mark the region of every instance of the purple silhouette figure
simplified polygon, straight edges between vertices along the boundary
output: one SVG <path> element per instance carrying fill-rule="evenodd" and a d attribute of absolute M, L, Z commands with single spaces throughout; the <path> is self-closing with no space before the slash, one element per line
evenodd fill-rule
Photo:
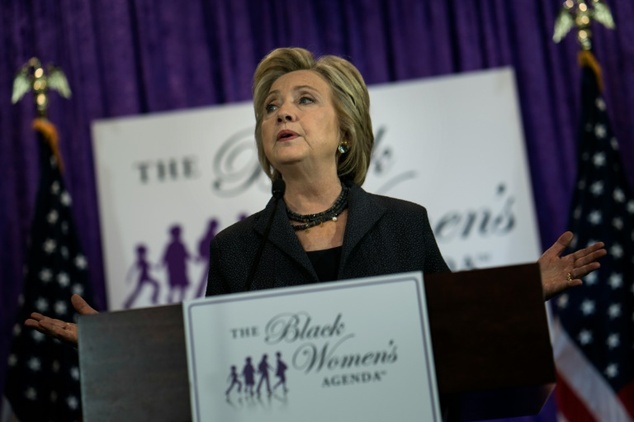
<path fill-rule="evenodd" d="M 245 364 L 243 368 L 242 373 L 245 384 L 245 394 L 250 392 L 250 395 L 253 395 L 253 390 L 255 383 L 255 369 L 252 364 L 251 357 L 247 357 Z"/>
<path fill-rule="evenodd" d="M 207 276 L 209 271 L 210 255 L 210 244 L 216 234 L 219 224 L 218 220 L 214 218 L 209 221 L 208 227 L 206 232 L 202 239 L 199 241 L 198 248 L 198 260 L 206 265 L 206 269 L 203 274 L 199 283 L 195 297 L 202 297 L 205 293 L 207 281 Z"/>
<path fill-rule="evenodd" d="M 281 360 L 281 352 L 276 352 L 277 360 L 276 375 L 279 380 L 273 387 L 273 391 L 274 390 L 281 385 L 285 394 L 288 390 L 286 384 L 286 376 L 285 374 L 287 369 L 287 365 Z"/>
<path fill-rule="evenodd" d="M 260 394 L 260 390 L 262 386 L 263 381 L 266 381 L 267 392 L 271 395 L 271 391 L 269 379 L 269 370 L 272 369 L 268 364 L 267 360 L 267 356 L 268 355 L 264 354 L 261 361 L 258 365 L 258 372 L 260 375 L 260 379 L 256 390 L 258 394 Z"/>
<path fill-rule="evenodd" d="M 167 246 L 162 261 L 163 265 L 167 267 L 169 285 L 170 289 L 168 303 L 182 302 L 189 284 L 187 272 L 187 260 L 191 258 L 185 246 L 180 239 L 181 229 L 180 225 L 175 225 L 170 228 L 171 241 Z M 177 299 L 174 295 L 178 295 Z"/>
<path fill-rule="evenodd" d="M 153 288 L 152 303 L 156 305 L 158 302 L 160 287 L 159 282 L 150 276 L 150 264 L 146 259 L 147 248 L 142 243 L 136 247 L 136 261 L 132 266 L 128 272 L 126 279 L 129 283 L 129 281 L 133 272 L 137 272 L 136 288 L 133 292 L 123 304 L 124 309 L 130 309 L 145 285 L 149 285 Z"/>
<path fill-rule="evenodd" d="M 235 385 L 237 385 L 237 391 L 239 392 L 241 391 L 242 383 L 238 380 L 238 376 L 237 372 L 236 367 L 235 365 L 232 365 L 230 374 L 228 378 L 231 382 L 230 386 L 229 387 L 226 392 L 227 397 Z"/>

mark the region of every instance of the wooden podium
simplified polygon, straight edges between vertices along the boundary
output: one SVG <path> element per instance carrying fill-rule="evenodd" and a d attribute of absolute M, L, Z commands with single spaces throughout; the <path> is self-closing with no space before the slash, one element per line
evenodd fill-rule
<path fill-rule="evenodd" d="M 471 271 L 430 275 L 424 278 L 439 393 L 450 420 L 463 421 L 501 418 L 538 414 L 554 387 L 555 370 L 538 264 L 532 264 Z"/>
<path fill-rule="evenodd" d="M 537 414 L 554 387 L 555 373 L 538 265 L 531 264 L 424 276 L 438 387 L 446 420 L 465 421 Z M 79 317 L 79 343 L 83 410 L 85 422 L 120 420 L 133 421 L 191 421 L 189 386 L 182 309 L 179 304 L 128 311 L 115 312 Z"/>

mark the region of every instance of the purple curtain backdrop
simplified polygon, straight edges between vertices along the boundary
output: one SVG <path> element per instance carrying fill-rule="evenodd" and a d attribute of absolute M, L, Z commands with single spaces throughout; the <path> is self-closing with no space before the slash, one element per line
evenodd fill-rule
<path fill-rule="evenodd" d="M 89 124 L 97 119 L 212 105 L 250 99 L 251 77 L 257 63 L 268 51 L 281 46 L 301 46 L 320 54 L 344 55 L 357 65 L 369 84 L 374 84 L 506 66 L 515 68 L 542 243 L 546 247 L 565 229 L 575 170 L 576 133 L 579 93 L 579 72 L 576 62 L 577 45 L 571 35 L 560 46 L 551 42 L 553 24 L 561 2 L 556 0 L 330 0 L 301 1 L 291 0 L 123 0 L 61 1 L 0 0 L 0 341 L 0 385 L 4 385 L 5 365 L 18 297 L 22 287 L 22 270 L 38 178 L 36 139 L 30 126 L 35 113 L 30 96 L 17 105 L 10 105 L 13 78 L 17 69 L 35 54 L 45 63 L 54 62 L 65 70 L 74 94 L 71 101 L 52 95 L 49 118 L 58 126 L 66 169 L 65 178 L 74 202 L 74 213 L 91 270 L 98 309 L 106 306 L 99 220 Z M 634 110 L 634 3 L 630 0 L 609 0 L 618 28 L 614 32 L 595 25 L 594 38 L 595 51 L 604 71 L 606 100 L 631 184 L 634 180 L 634 126 L 630 110 Z"/>

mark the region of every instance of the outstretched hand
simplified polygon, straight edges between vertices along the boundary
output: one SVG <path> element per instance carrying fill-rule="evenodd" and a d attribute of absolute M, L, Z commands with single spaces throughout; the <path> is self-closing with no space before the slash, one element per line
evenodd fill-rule
<path fill-rule="evenodd" d="M 557 240 L 538 260 L 541 274 L 544 299 L 548 300 L 553 296 L 568 288 L 582 284 L 581 278 L 600 267 L 599 259 L 607 254 L 604 243 L 598 242 L 567 255 L 561 256 L 564 251 L 570 244 L 574 237 L 572 232 L 568 231 L 560 236 Z"/>
<path fill-rule="evenodd" d="M 25 320 L 25 326 L 33 328 L 45 334 L 70 343 L 77 346 L 78 340 L 77 324 L 73 323 L 51 318 L 34 311 L 29 319 Z M 81 315 L 97 314 L 98 312 L 89 305 L 81 296 L 74 294 L 71 298 L 71 302 L 75 310 Z"/>

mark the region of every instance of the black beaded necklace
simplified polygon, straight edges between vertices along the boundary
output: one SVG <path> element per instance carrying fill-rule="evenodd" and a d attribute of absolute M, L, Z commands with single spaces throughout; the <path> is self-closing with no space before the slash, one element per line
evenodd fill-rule
<path fill-rule="evenodd" d="M 337 222 L 337 217 L 348 207 L 348 187 L 342 184 L 342 191 L 331 207 L 323 212 L 313 214 L 301 215 L 294 212 L 287 208 L 287 215 L 290 220 L 301 223 L 302 224 L 293 224 L 291 225 L 295 231 L 300 231 L 307 230 L 318 225 L 322 224 L 327 221 Z"/>

